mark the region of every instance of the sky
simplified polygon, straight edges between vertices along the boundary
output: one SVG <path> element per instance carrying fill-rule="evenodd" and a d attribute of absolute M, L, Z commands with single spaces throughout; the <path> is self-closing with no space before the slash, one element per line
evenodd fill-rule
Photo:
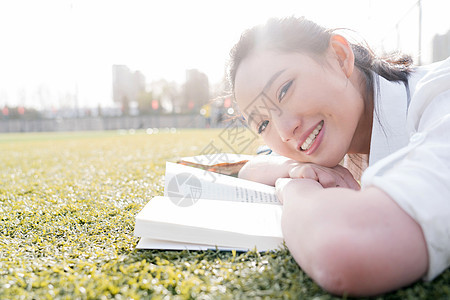
<path fill-rule="evenodd" d="M 264 22 L 271 17 L 304 16 L 326 27 L 343 27 L 353 29 L 376 49 L 393 50 L 398 48 L 416 56 L 418 52 L 418 17 L 417 0 L 279 0 L 275 1 L 233 0 L 220 1 L 212 0 L 151 0 L 143 1 L 133 0 L 109 1 L 87 0 L 17 0 L 0 2 L 0 107 L 22 105 L 40 108 L 44 106 L 60 107 L 73 105 L 73 95 L 78 94 L 78 105 L 87 107 L 112 106 L 112 64 L 126 64 L 132 71 L 139 70 L 145 75 L 148 82 L 162 78 L 180 83 L 184 82 L 186 69 L 197 69 L 208 76 L 211 84 L 218 82 L 223 78 L 230 49 L 245 29 Z M 422 62 L 430 62 L 431 40 L 434 34 L 443 34 L 450 30 L 450 22 L 446 13 L 448 0 L 422 0 L 423 11 L 422 16 Z M 395 26 L 400 21 L 397 32 Z"/>

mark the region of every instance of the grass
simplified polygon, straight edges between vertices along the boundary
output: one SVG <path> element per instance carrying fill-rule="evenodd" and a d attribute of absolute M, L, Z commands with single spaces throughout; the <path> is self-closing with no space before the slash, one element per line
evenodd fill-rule
<path fill-rule="evenodd" d="M 213 141 L 214 146 L 224 151 L 230 151 L 219 137 L 221 130 L 188 130 L 173 132 L 163 130 L 156 134 L 117 132 L 28 134 L 0 134 L 0 299 L 135 299 L 139 298 L 174 299 L 338 299 L 322 290 L 299 268 L 287 250 L 268 253 L 248 252 L 244 253 L 209 251 L 176 251 L 134 250 L 138 239 L 133 234 L 135 215 L 152 197 L 163 194 L 163 179 L 165 160 L 174 161 L 180 157 L 200 154 Z M 381 296 L 376 299 L 450 299 L 450 271 L 448 270 L 431 283 L 420 282 L 399 291 Z M 259 141 L 255 141 L 245 151 L 253 154 Z"/>

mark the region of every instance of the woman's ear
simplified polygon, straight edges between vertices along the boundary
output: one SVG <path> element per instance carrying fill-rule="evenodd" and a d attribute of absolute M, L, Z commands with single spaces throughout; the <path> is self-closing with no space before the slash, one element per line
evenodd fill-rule
<path fill-rule="evenodd" d="M 343 36 L 335 34 L 330 38 L 330 44 L 336 55 L 340 66 L 344 73 L 348 78 L 352 75 L 354 68 L 354 54 L 352 49 L 349 43 Z"/>

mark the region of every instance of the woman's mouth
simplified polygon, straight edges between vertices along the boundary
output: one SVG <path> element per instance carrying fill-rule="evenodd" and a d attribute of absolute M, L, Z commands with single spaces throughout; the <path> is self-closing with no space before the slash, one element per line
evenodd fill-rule
<path fill-rule="evenodd" d="M 308 151 L 311 147 L 315 141 L 323 126 L 324 122 L 323 119 L 310 134 L 306 139 L 302 145 L 300 146 L 300 150 L 303 151 Z"/>

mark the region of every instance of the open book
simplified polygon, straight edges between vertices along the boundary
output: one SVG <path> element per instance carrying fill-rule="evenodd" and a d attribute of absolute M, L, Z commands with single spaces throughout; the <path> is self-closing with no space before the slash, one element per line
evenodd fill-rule
<path fill-rule="evenodd" d="M 248 160 L 252 158 L 252 155 L 233 154 L 227 153 L 216 153 L 218 154 L 201 155 L 188 157 L 184 157 L 177 162 L 181 164 L 198 168 L 227 175 L 235 176 L 236 177 L 239 171 L 242 167 Z"/>
<path fill-rule="evenodd" d="M 260 251 L 274 250 L 281 247 L 283 240 L 281 229 L 281 218 L 282 208 L 275 195 L 274 187 L 258 183 L 179 164 L 167 162 L 166 167 L 164 196 L 156 197 L 149 201 L 136 217 L 135 235 L 142 238 L 136 247 L 140 249 L 202 250 L 209 249 L 240 250 L 244 251 L 256 249 Z"/>

